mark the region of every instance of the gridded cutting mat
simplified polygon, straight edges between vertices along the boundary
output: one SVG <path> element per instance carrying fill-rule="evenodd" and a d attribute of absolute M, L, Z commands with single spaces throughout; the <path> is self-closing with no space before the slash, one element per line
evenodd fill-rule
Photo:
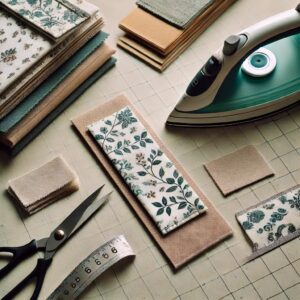
<path fill-rule="evenodd" d="M 234 217 L 235 213 L 300 182 L 300 107 L 271 119 L 240 126 L 215 129 L 165 129 L 164 124 L 165 120 L 189 81 L 204 62 L 226 37 L 257 21 L 280 11 L 295 7 L 298 1 L 264 0 L 240 0 L 219 19 L 171 66 L 163 74 L 159 74 L 121 50 L 117 53 L 118 61 L 117 66 L 95 84 L 74 104 L 12 161 L 1 152 L 0 167 L 0 245 L 18 245 L 35 238 L 44 237 L 85 197 L 101 184 L 106 183 L 106 190 L 115 190 L 111 201 L 96 216 L 57 253 L 49 270 L 40 298 L 45 299 L 70 271 L 93 250 L 117 234 L 124 234 L 137 255 L 133 263 L 121 265 L 107 272 L 94 283 L 81 299 L 164 299 L 227 299 L 245 300 L 258 299 L 300 299 L 300 240 L 296 239 L 242 267 L 241 262 L 251 250 Z M 234 228 L 234 236 L 195 260 L 175 274 L 126 203 L 121 197 L 70 125 L 70 119 L 99 104 L 107 101 L 120 93 L 125 93 L 135 106 L 145 117 L 194 178 L 199 185 Z M 81 180 L 80 191 L 56 203 L 29 218 L 22 217 L 5 192 L 7 180 L 43 163 L 60 152 L 76 170 Z M 276 176 L 265 180 L 224 198 L 203 168 L 203 163 L 219 157 L 248 144 L 255 145 L 275 171 Z M 114 45 L 121 32 L 117 28 L 118 21 L 134 7 L 134 0 L 94 0 L 102 9 L 107 24 L 105 29 L 111 33 L 110 43 Z M 0 283 L 0 297 L 33 268 L 35 261 L 29 259 Z M 18 299 L 27 299 L 31 291 L 29 287 Z"/>

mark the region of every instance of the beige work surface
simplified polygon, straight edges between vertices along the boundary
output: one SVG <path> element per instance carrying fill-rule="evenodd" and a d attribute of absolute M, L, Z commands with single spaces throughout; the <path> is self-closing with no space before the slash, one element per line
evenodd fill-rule
<path fill-rule="evenodd" d="M 300 109 L 294 109 L 271 119 L 245 125 L 215 129 L 165 129 L 164 124 L 165 120 L 189 81 L 210 55 L 228 35 L 239 31 L 245 27 L 277 12 L 297 6 L 298 0 L 240 0 L 212 25 L 185 53 L 162 74 L 158 73 L 119 49 L 116 55 L 118 59 L 117 66 L 96 83 L 24 150 L 15 158 L 11 160 L 4 154 L 0 153 L 0 245 L 20 245 L 33 239 L 45 237 L 85 197 L 101 184 L 106 183 L 106 191 L 115 190 L 110 202 L 100 211 L 63 247 L 58 251 L 47 274 L 40 298 L 45 299 L 70 271 L 93 250 L 105 241 L 118 234 L 124 234 L 137 255 L 133 263 L 117 267 L 103 275 L 82 295 L 82 299 L 140 300 L 145 299 L 179 300 L 224 299 L 248 300 L 255 299 L 300 299 L 300 240 L 296 239 L 242 267 L 241 262 L 251 250 L 234 217 L 235 213 L 300 182 Z M 234 236 L 192 262 L 175 274 L 135 216 L 71 126 L 70 119 L 114 97 L 123 92 L 144 116 L 161 138 L 232 226 L 234 230 Z M 67 198 L 59 201 L 30 217 L 24 219 L 6 194 L 7 181 L 44 163 L 61 152 L 73 167 L 81 180 L 80 190 Z M 275 176 L 264 180 L 225 198 L 221 194 L 203 167 L 204 163 L 231 152 L 247 144 L 254 144 L 275 171 Z M 122 32 L 117 28 L 118 22 L 134 8 L 134 0 L 92 0 L 101 7 L 106 21 L 106 30 L 111 33 L 110 44 L 114 45 Z M 35 264 L 36 255 L 24 263 L 16 270 L 0 282 L 0 296 L 2 296 L 30 271 Z M 30 287 L 17 299 L 29 299 Z"/>

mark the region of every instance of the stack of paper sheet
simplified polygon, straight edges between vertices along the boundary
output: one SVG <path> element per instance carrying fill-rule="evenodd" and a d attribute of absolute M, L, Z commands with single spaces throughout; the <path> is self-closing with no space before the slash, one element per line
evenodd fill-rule
<path fill-rule="evenodd" d="M 13 154 L 17 153 L 66 107 L 70 104 L 91 84 L 116 63 L 112 55 L 115 51 L 104 42 L 108 35 L 101 31 L 103 24 L 103 19 L 98 8 L 94 5 L 84 0 L 50 0 L 44 1 L 2 0 L 0 4 L 0 142 Z"/>
<path fill-rule="evenodd" d="M 119 38 L 118 45 L 147 63 L 156 69 L 162 71 L 174 61 L 200 34 L 224 12 L 235 0 L 185 0 L 181 1 L 161 0 L 138 0 L 136 8 L 126 17 L 120 22 L 119 26 L 126 34 Z"/>

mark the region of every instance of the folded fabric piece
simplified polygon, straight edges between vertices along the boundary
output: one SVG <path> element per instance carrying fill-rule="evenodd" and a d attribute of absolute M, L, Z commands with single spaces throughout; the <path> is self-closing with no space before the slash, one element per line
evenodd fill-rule
<path fill-rule="evenodd" d="M 207 210 L 201 199 L 189 185 L 167 156 L 160 148 L 151 135 L 141 123 L 129 107 L 125 107 L 111 115 L 88 126 L 89 130 L 115 167 L 131 190 L 152 218 L 162 234 L 166 234 Z"/>
<path fill-rule="evenodd" d="M 22 21 L 27 23 L 34 28 L 50 38 L 56 40 L 77 27 L 81 23 L 88 19 L 89 15 L 78 7 L 66 0 L 44 0 L 40 1 L 34 0 L 30 1 L 18 0 L 2 0 L 0 4 Z"/>
<path fill-rule="evenodd" d="M 68 76 L 97 48 L 101 46 L 105 40 L 107 38 L 108 34 L 102 31 L 94 37 L 89 41 L 72 56 L 62 65 L 56 70 L 56 72 L 49 76 L 47 80 L 40 85 L 28 96 L 12 111 L 1 120 L 0 121 L 0 136 L 6 134 L 10 131 L 16 126 L 41 102 Z"/>
<path fill-rule="evenodd" d="M 32 91 L 51 74 L 63 63 L 81 47 L 91 38 L 100 31 L 103 24 L 103 20 L 100 14 L 97 11 L 84 25 L 77 30 L 77 29 L 65 39 L 57 45 L 42 58 L 37 61 L 27 72 L 23 73 L 7 88 L 0 94 L 0 119 L 4 117 L 7 114 L 18 104 Z M 86 1 L 82 2 L 86 4 Z"/>
<path fill-rule="evenodd" d="M 0 141 L 12 148 L 40 122 L 68 96 L 90 76 L 99 68 L 103 65 L 103 63 L 111 57 L 116 51 L 109 46 L 105 44 L 94 51 L 93 54 L 86 58 L 66 79 L 62 80 L 50 94 L 46 97 L 41 99 L 41 102 L 20 122 L 11 130 L 7 134 L 0 136 Z M 87 54 L 87 50 L 83 49 L 86 51 L 85 55 Z"/>
<path fill-rule="evenodd" d="M 274 174 L 269 166 L 253 145 L 249 145 L 229 154 L 205 164 L 204 166 L 220 190 L 225 196 L 235 191 L 251 184 Z"/>
<path fill-rule="evenodd" d="M 250 240 L 253 248 L 253 254 L 245 260 L 247 261 L 251 260 L 299 236 L 300 234 L 300 187 L 299 185 L 276 195 L 258 204 L 236 214 L 236 217 L 241 227 Z"/>
<path fill-rule="evenodd" d="M 75 173 L 61 156 L 59 156 L 36 169 L 8 182 L 9 186 L 8 191 L 18 202 L 27 213 L 31 214 L 61 198 L 79 189 L 79 181 Z"/>
<path fill-rule="evenodd" d="M 0 40 L 1 44 L 0 57 L 0 94 L 16 79 L 30 68 L 53 47 L 52 46 L 51 42 L 14 18 L 9 15 L 0 8 Z"/>
<path fill-rule="evenodd" d="M 174 268 L 178 268 L 209 248 L 228 237 L 232 235 L 232 230 L 228 224 L 217 211 L 210 201 L 208 201 L 206 197 L 168 149 L 163 144 L 143 118 L 132 106 L 124 96 L 120 96 L 102 105 L 101 105 L 86 113 L 78 117 L 72 121 L 80 134 L 105 169 L 114 181 L 115 183 L 134 210 L 142 222 L 170 262 Z M 190 186 L 203 201 L 204 205 L 208 208 L 207 212 L 199 217 L 192 220 L 168 235 L 163 236 L 140 203 L 136 199 L 136 198 L 110 161 L 104 152 L 100 149 L 98 144 L 87 130 L 87 126 L 110 115 L 127 106 L 131 109 L 161 149 L 173 163 L 175 167 L 183 176 Z"/>
<path fill-rule="evenodd" d="M 53 110 L 32 129 L 27 135 L 12 148 L 5 148 L 6 152 L 14 157 L 16 155 L 40 133 L 54 120 L 69 106 L 83 94 L 91 85 L 105 74 L 109 70 L 114 66 L 117 60 L 113 57 L 107 61 L 93 74 L 78 87 L 61 103 Z"/>
<path fill-rule="evenodd" d="M 120 22 L 119 27 L 126 33 L 126 37 L 119 37 L 118 45 L 122 48 L 138 57 L 156 69 L 162 71 L 174 61 L 192 42 L 232 4 L 236 0 L 216 0 L 200 14 L 184 29 L 177 28 L 169 24 L 140 8 L 136 8 L 126 17 Z"/>
<path fill-rule="evenodd" d="M 146 10 L 176 26 L 180 28 L 186 28 L 189 23 L 196 17 L 204 11 L 214 0 L 182 0 L 178 1 L 170 0 L 137 0 L 137 5 Z"/>

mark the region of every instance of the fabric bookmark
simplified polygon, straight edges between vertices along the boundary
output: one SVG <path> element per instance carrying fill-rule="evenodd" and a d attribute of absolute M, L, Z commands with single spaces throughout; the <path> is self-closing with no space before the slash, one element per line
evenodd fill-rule
<path fill-rule="evenodd" d="M 167 156 L 161 150 L 153 138 L 141 123 L 135 114 L 129 107 L 125 107 L 112 115 L 88 126 L 89 130 L 132 191 L 150 215 L 160 230 L 162 234 L 166 234 L 195 217 L 207 210 L 202 201 L 181 175 Z"/>
<path fill-rule="evenodd" d="M 268 252 L 300 235 L 300 185 L 297 186 L 278 194 L 258 204 L 236 214 L 236 217 L 241 227 L 250 240 L 253 248 L 253 254 L 245 261 L 250 261 L 263 254 Z"/>

